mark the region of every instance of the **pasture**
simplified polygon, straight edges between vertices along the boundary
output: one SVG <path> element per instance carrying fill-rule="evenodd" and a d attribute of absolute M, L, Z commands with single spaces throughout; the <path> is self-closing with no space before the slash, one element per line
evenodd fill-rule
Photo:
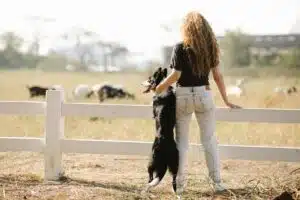
<path fill-rule="evenodd" d="M 0 153 L 0 183 L 2 187 L 2 192 L 1 196 L 7 199 L 78 199 L 140 199 L 139 191 L 147 180 L 146 166 L 148 157 L 126 156 L 89 155 L 79 154 L 64 154 L 63 161 L 67 177 L 61 184 L 42 184 L 43 164 L 42 156 L 35 153 Z M 59 84 L 64 87 L 66 101 L 72 101 L 72 89 L 78 84 L 98 84 L 105 81 L 114 84 L 121 84 L 130 92 L 134 92 L 136 100 L 109 100 L 104 103 L 141 104 L 151 104 L 152 94 L 142 94 L 141 82 L 147 78 L 147 74 L 135 73 L 115 74 L 105 73 L 84 73 L 17 71 L 0 71 L 0 100 L 29 100 L 29 95 L 26 86 L 36 84 L 45 86 Z M 233 192 L 227 195 L 229 199 L 268 199 L 286 189 L 300 188 L 299 177 L 297 173 L 300 164 L 267 162 L 239 161 L 222 161 L 222 176 L 225 184 Z M 217 122 L 217 135 L 220 144 L 228 144 L 284 146 L 300 146 L 300 124 L 271 124 L 249 123 L 233 123 Z M 128 140 L 152 141 L 154 132 L 154 124 L 152 120 L 115 119 L 91 121 L 89 117 L 66 117 L 65 134 L 67 138 L 111 139 Z M 298 109 L 300 105 L 300 92 L 286 97 L 273 93 L 274 87 L 282 85 L 287 87 L 296 84 L 296 88 L 300 88 L 296 78 L 282 76 L 270 78 L 250 78 L 245 85 L 246 95 L 239 98 L 235 97 L 229 97 L 233 102 L 242 106 L 252 108 L 256 107 L 263 108 L 285 108 Z M 0 116 L 1 136 L 27 136 L 42 137 L 44 129 L 44 117 L 10 116 Z M 206 169 L 204 160 L 190 163 L 188 187 L 183 199 L 211 199 L 212 191 L 206 179 Z M 152 193 L 156 199 L 169 199 L 174 197 L 171 192 L 170 177 L 166 176 L 161 185 L 154 189 Z M 190 142 L 199 142 L 198 126 L 193 120 L 190 131 Z M 211 81 L 214 92 L 216 105 L 223 107 L 224 105 L 213 81 Z M 77 100 L 77 102 L 98 102 L 97 97 L 90 99 Z M 234 81 L 236 77 L 225 76 L 226 83 Z M 42 101 L 42 98 L 36 98 L 37 101 Z"/>

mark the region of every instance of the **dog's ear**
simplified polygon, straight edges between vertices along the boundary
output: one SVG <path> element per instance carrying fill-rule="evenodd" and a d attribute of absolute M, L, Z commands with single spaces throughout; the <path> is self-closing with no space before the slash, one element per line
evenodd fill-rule
<path fill-rule="evenodd" d="M 166 67 L 165 69 L 164 67 L 163 74 L 166 78 L 168 72 Z"/>
<path fill-rule="evenodd" d="M 160 66 L 157 71 L 160 72 L 162 69 Z"/>

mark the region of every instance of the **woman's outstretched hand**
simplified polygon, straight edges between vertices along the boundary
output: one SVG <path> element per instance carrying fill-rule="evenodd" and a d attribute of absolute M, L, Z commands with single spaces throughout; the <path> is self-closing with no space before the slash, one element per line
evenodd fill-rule
<path fill-rule="evenodd" d="M 230 107 L 228 108 L 237 109 L 242 108 L 242 107 L 234 104 L 230 102 L 225 102 L 226 106 Z"/>

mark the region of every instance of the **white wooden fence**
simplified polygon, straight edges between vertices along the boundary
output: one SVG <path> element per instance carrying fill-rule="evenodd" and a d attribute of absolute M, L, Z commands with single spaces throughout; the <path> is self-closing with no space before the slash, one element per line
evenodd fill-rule
<path fill-rule="evenodd" d="M 64 116 L 96 116 L 110 118 L 124 117 L 125 118 L 143 118 L 148 119 L 152 118 L 151 105 L 125 105 L 66 103 L 64 101 L 64 92 L 60 90 L 47 91 L 46 102 L 23 101 L 23 102 L 10 101 L 0 102 L 0 115 L 46 115 L 45 128 L 45 134 L 44 138 L 21 137 L 0 137 L 0 152 L 13 151 L 20 151 L 43 152 L 45 156 L 45 180 L 57 180 L 63 172 L 61 161 L 62 153 L 81 153 L 104 154 L 133 155 L 149 155 L 152 142 L 123 141 L 101 140 L 80 140 L 64 139 Z M 295 162 L 300 161 L 300 148 L 279 147 L 246 146 L 238 145 L 220 145 L 220 154 L 222 159 L 261 160 L 280 161 Z M 239 122 L 292 123 L 300 123 L 300 109 L 295 110 L 281 109 L 244 109 L 232 110 L 224 108 L 218 108 L 216 115 L 218 121 Z M 190 154 L 197 158 L 201 149 L 201 145 L 197 144 L 192 144 L 190 150 Z"/>

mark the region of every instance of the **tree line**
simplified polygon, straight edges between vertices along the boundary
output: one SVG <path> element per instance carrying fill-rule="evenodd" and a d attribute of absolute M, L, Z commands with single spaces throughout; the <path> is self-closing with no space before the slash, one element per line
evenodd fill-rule
<path fill-rule="evenodd" d="M 117 43 L 108 43 L 100 40 L 95 37 L 95 33 L 84 30 L 78 33 L 64 34 L 61 38 L 66 39 L 75 38 L 74 46 L 71 47 L 73 56 L 67 56 L 63 53 L 54 51 L 50 51 L 45 55 L 40 55 L 41 38 L 36 37 L 29 43 L 20 36 L 13 32 L 5 32 L 0 35 L 1 48 L 0 49 L 0 69 L 36 69 L 38 68 L 44 70 L 64 70 L 68 64 L 75 66 L 78 70 L 85 71 L 91 65 L 98 65 L 107 66 L 109 61 L 113 64 L 117 57 L 128 53 L 128 49 L 125 47 Z M 94 53 L 97 46 L 98 50 L 104 49 L 101 56 L 104 58 L 99 62 L 99 52 Z M 87 37 L 91 42 L 88 44 L 83 42 Z"/>
<path fill-rule="evenodd" d="M 245 33 L 240 30 L 235 30 L 231 31 L 227 31 L 224 36 L 219 42 L 220 47 L 221 51 L 221 58 L 223 66 L 227 68 L 236 67 L 249 67 L 247 66 L 263 67 L 278 66 L 288 68 L 300 68 L 300 46 L 295 44 L 295 45 L 291 47 L 287 47 L 271 51 L 272 47 L 268 48 L 260 48 L 262 49 L 253 48 L 252 44 L 253 41 L 249 35 Z M 265 53 L 257 53 L 260 51 Z"/>

